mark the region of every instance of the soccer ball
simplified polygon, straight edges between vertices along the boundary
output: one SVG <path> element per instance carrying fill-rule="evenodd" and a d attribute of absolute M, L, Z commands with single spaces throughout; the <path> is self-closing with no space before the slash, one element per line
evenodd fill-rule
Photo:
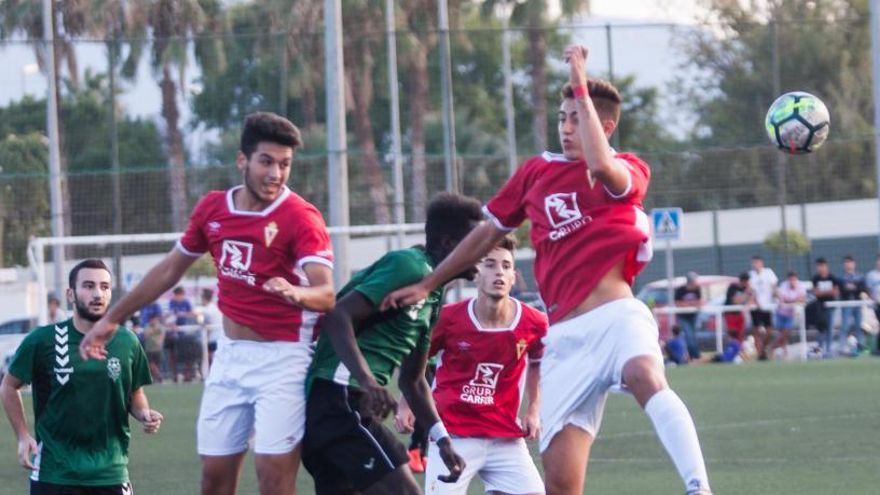
<path fill-rule="evenodd" d="M 766 130 L 771 142 L 781 150 L 793 154 L 802 154 L 811 152 L 819 148 L 827 138 L 829 130 L 830 118 L 828 111 L 824 103 L 814 95 L 804 92 L 789 92 L 776 99 L 770 107 L 765 119 Z"/>

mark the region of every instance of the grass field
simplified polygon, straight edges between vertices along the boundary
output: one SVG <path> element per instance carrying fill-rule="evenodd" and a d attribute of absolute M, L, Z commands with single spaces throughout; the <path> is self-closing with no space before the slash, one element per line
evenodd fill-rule
<path fill-rule="evenodd" d="M 739 366 L 717 364 L 669 370 L 669 380 L 689 406 L 696 420 L 715 493 L 720 494 L 870 494 L 880 492 L 880 359 L 864 357 L 860 359 L 801 363 L 750 363 Z M 602 431 L 593 450 L 585 494 L 682 494 L 682 487 L 672 464 L 654 437 L 649 421 L 628 396 L 612 396 L 608 403 Z M 195 452 L 195 422 L 201 386 L 168 386 L 150 387 L 151 403 L 165 414 L 166 420 L 160 435 L 151 437 L 135 431 L 131 452 L 131 475 L 136 492 L 142 495 L 198 494 L 199 462 Z M 14 440 L 8 426 L 0 444 L 0 494 L 26 494 L 26 472 L 17 466 Z M 249 457 L 239 490 L 241 494 L 257 494 L 253 465 Z M 313 494 L 311 479 L 304 470 L 299 477 L 298 494 Z M 482 493 L 481 484 L 474 482 L 469 493 Z"/>

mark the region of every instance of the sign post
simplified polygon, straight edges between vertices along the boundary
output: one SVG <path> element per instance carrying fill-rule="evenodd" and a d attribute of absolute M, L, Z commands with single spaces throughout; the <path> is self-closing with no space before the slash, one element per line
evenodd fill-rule
<path fill-rule="evenodd" d="M 683 212 L 681 208 L 656 208 L 651 210 L 652 225 L 653 238 L 658 241 L 661 240 L 665 241 L 666 272 L 667 278 L 667 299 L 670 310 L 668 313 L 668 320 L 670 331 L 675 321 L 675 314 L 671 308 L 675 305 L 674 294 L 674 269 L 672 241 L 681 239 L 681 232 Z"/>

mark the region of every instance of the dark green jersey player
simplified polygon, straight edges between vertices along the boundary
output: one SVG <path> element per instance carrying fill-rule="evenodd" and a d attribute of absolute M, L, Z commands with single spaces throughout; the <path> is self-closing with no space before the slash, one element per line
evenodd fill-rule
<path fill-rule="evenodd" d="M 422 493 L 409 468 L 406 449 L 381 422 L 397 404 L 385 387 L 396 368 L 400 367 L 399 386 L 419 422 L 432 427 L 432 438 L 438 442 L 442 458 L 450 471 L 449 481 L 456 481 L 465 464 L 454 451 L 437 414 L 424 374 L 430 342 L 430 330 L 438 316 L 443 297 L 442 289 L 436 290 L 417 304 L 381 313 L 379 307 L 385 295 L 424 277 L 455 248 L 458 243 L 482 218 L 479 201 L 452 193 L 441 193 L 429 204 L 425 226 L 426 246 L 391 252 L 360 272 L 339 292 L 335 309 L 325 315 L 320 325 L 320 337 L 307 380 L 306 431 L 303 446 L 303 463 L 314 478 L 317 495 L 358 493 L 417 494 Z M 459 276 L 472 278 L 475 270 Z"/>
<path fill-rule="evenodd" d="M 146 357 L 136 336 L 128 330 L 119 332 L 107 346 L 107 360 L 82 361 L 77 350 L 84 333 L 107 311 L 111 293 L 110 271 L 101 260 L 86 260 L 74 267 L 70 274 L 70 287 L 67 291 L 68 300 L 76 306 L 74 316 L 66 321 L 37 328 L 26 337 L 15 354 L 0 388 L 5 409 L 18 439 L 18 452 L 20 463 L 31 470 L 31 495 L 90 494 L 131 494 L 127 465 L 130 434 L 128 419 L 129 413 L 143 423 L 146 433 L 158 432 L 162 415 L 150 409 L 143 387 L 151 382 Z M 32 384 L 35 421 L 35 439 L 29 434 L 19 389 L 26 383 Z"/>

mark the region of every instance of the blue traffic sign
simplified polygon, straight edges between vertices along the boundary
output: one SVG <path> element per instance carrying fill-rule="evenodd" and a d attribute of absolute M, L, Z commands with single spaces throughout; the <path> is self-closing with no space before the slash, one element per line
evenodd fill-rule
<path fill-rule="evenodd" d="M 657 240 L 677 240 L 681 238 L 682 221 L 683 213 L 681 208 L 656 208 L 651 210 L 653 238 Z"/>

